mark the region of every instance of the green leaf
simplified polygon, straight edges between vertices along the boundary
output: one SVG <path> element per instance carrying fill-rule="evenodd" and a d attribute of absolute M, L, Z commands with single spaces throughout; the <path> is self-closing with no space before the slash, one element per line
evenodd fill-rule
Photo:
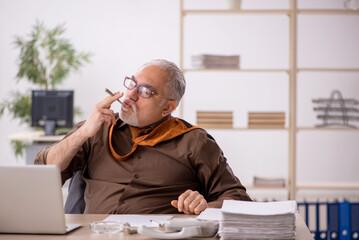
<path fill-rule="evenodd" d="M 29 92 L 24 94 L 19 92 L 15 92 L 10 94 L 12 95 L 5 101 L 0 103 L 0 115 L 1 117 L 4 113 L 6 108 L 10 113 L 12 118 L 15 119 L 20 119 L 21 123 L 25 123 L 29 124 L 31 120 L 31 97 Z"/>
<path fill-rule="evenodd" d="M 34 89 L 54 89 L 61 84 L 69 75 L 72 71 L 78 71 L 80 67 L 90 62 L 91 53 L 77 52 L 69 40 L 63 37 L 66 30 L 64 24 L 60 24 L 51 29 L 47 28 L 43 22 L 37 20 L 33 26 L 30 33 L 24 37 L 20 36 L 15 36 L 13 42 L 14 48 L 19 50 L 19 54 L 16 61 L 18 65 L 18 71 L 16 75 L 16 81 L 25 80 L 32 84 Z M 22 93 L 18 91 L 11 93 L 7 99 L 0 103 L 0 117 L 9 112 L 12 118 L 19 119 L 21 123 L 29 124 L 31 121 L 31 92 Z M 12 144 L 16 156 L 22 156 L 24 147 L 27 145 L 20 141 L 13 141 Z M 79 114 L 79 108 L 75 108 L 75 114 Z"/>
<path fill-rule="evenodd" d="M 13 149 L 14 153 L 16 157 L 23 157 L 24 155 L 24 150 L 27 145 L 25 142 L 16 140 L 17 141 L 13 140 L 11 141 L 11 145 Z"/>
<path fill-rule="evenodd" d="M 58 24 L 55 28 L 51 29 L 46 28 L 43 22 L 37 21 L 27 39 L 15 35 L 15 39 L 13 43 L 15 47 L 20 49 L 20 53 L 18 59 L 19 70 L 16 76 L 17 76 L 18 80 L 22 79 L 26 79 L 33 84 L 39 87 L 47 89 L 50 87 L 54 89 L 64 81 L 72 71 L 76 71 L 86 63 L 90 63 L 91 53 L 78 53 L 68 39 L 63 38 L 63 34 L 66 32 L 65 24 Z"/>

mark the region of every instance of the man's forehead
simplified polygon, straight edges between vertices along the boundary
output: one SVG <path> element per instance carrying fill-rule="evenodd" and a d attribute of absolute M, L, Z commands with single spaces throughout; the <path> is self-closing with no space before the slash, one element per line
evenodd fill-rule
<path fill-rule="evenodd" d="M 161 83 L 163 81 L 167 81 L 169 76 L 169 74 L 164 70 L 159 67 L 160 66 L 154 65 L 147 65 L 143 67 L 134 75 L 134 77 L 136 81 L 140 81 L 147 84 Z"/>

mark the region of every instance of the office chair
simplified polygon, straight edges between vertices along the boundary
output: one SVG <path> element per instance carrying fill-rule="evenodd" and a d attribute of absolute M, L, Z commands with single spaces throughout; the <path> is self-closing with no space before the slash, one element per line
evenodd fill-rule
<path fill-rule="evenodd" d="M 79 170 L 71 178 L 68 190 L 68 195 L 65 204 L 64 209 L 66 214 L 83 214 L 86 205 L 84 199 L 84 193 L 86 185 L 86 184 L 83 178 L 83 171 L 85 170 Z"/>

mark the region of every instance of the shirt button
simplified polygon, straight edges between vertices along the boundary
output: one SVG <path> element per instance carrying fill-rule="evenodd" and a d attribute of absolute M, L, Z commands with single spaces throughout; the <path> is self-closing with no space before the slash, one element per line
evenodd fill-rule
<path fill-rule="evenodd" d="M 133 176 L 137 179 L 139 178 L 139 175 L 138 176 L 137 174 Z"/>

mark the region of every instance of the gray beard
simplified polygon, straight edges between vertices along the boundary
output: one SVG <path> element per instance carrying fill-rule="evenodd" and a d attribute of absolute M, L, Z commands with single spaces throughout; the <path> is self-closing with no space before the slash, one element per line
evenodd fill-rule
<path fill-rule="evenodd" d="M 132 105 L 132 110 L 134 111 L 130 114 L 129 114 L 121 108 L 121 111 L 119 113 L 119 118 L 125 123 L 132 126 L 137 127 L 138 127 L 139 123 L 137 114 L 137 110 L 135 106 Z"/>

